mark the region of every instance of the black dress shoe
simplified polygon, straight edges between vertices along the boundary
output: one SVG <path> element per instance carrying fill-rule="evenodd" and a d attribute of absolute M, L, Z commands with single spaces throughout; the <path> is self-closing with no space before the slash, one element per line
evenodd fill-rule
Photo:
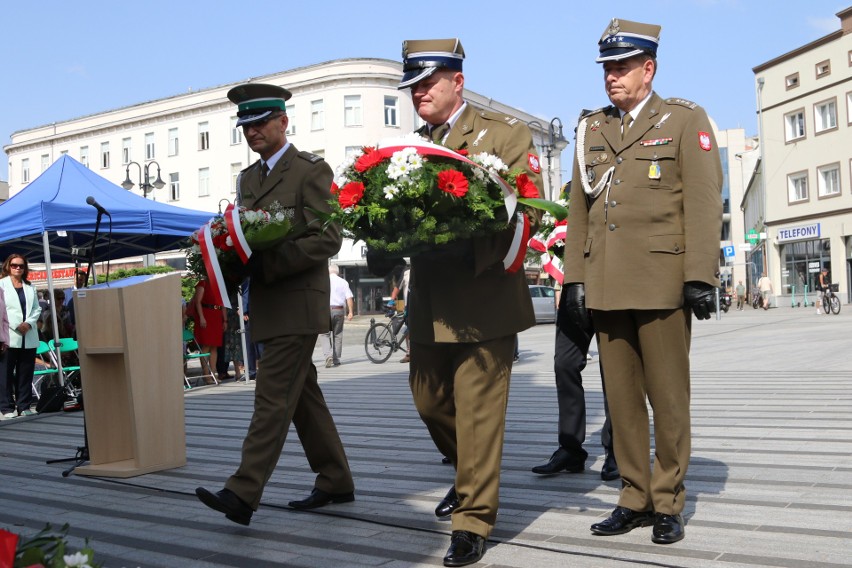
<path fill-rule="evenodd" d="M 459 505 L 459 499 L 454 485 L 453 485 L 435 509 L 435 515 L 439 518 L 444 518 L 450 516 Z"/>
<path fill-rule="evenodd" d="M 196 490 L 197 497 L 207 506 L 226 515 L 226 518 L 236 523 L 244 525 L 249 525 L 253 512 L 252 508 L 231 491 L 227 489 L 223 489 L 215 494 L 199 486 Z"/>
<path fill-rule="evenodd" d="M 579 460 L 571 455 L 570 453 L 562 448 L 553 453 L 549 461 L 543 465 L 533 467 L 531 471 L 534 473 L 544 475 L 550 475 L 558 473 L 564 470 L 570 473 L 580 473 L 584 471 L 584 460 Z"/>
<path fill-rule="evenodd" d="M 345 503 L 354 501 L 354 492 L 342 493 L 334 494 L 325 492 L 317 488 L 314 488 L 308 498 L 298 501 L 292 501 L 288 504 L 291 508 L 299 510 L 307 510 L 321 507 L 331 503 Z"/>
<path fill-rule="evenodd" d="M 601 471 L 601 479 L 605 481 L 612 481 L 620 478 L 620 474 L 616 460 L 613 452 L 608 450 L 606 453 L 605 459 Z"/>
<path fill-rule="evenodd" d="M 444 566 L 451 567 L 465 566 L 477 562 L 483 557 L 485 549 L 485 538 L 477 534 L 468 531 L 456 530 L 452 532 L 451 543 L 447 552 L 443 560 Z"/>
<path fill-rule="evenodd" d="M 647 526 L 651 525 L 654 521 L 654 515 L 653 511 L 647 511 L 639 512 L 623 507 L 618 506 L 607 519 L 599 523 L 591 525 L 591 531 L 593 534 L 605 536 L 617 535 L 626 533 L 638 527 Z"/>
<path fill-rule="evenodd" d="M 679 541 L 683 539 L 685 535 L 684 521 L 680 514 L 672 515 L 657 513 L 655 517 L 652 535 L 652 542 L 659 544 L 671 544 Z"/>

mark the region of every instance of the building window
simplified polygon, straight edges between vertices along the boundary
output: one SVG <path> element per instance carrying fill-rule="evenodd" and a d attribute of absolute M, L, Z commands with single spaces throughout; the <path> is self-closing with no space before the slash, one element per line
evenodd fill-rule
<path fill-rule="evenodd" d="M 362 146 L 345 146 L 345 158 L 349 158 L 353 156 L 359 155 L 362 151 Z"/>
<path fill-rule="evenodd" d="M 242 132 L 241 128 L 236 125 L 238 117 L 234 116 L 231 119 L 231 130 L 230 141 L 231 145 L 237 145 L 241 144 L 242 140 Z"/>
<path fill-rule="evenodd" d="M 21 163 L 21 183 L 28 183 L 30 180 L 30 167 L 29 158 L 24 158 Z"/>
<path fill-rule="evenodd" d="M 200 168 L 198 172 L 198 197 L 205 197 L 209 196 L 210 192 L 209 183 L 210 185 L 210 175 L 209 168 Z"/>
<path fill-rule="evenodd" d="M 320 157 L 325 158 L 325 150 L 323 149 L 318 149 L 311 152 L 313 153 Z"/>
<path fill-rule="evenodd" d="M 398 118 L 398 97 L 390 96 L 384 96 L 384 122 L 385 126 L 395 127 L 399 127 Z"/>
<path fill-rule="evenodd" d="M 832 164 L 817 168 L 818 194 L 820 198 L 839 195 L 841 191 L 840 184 L 840 171 L 839 164 Z"/>
<path fill-rule="evenodd" d="M 799 109 L 795 112 L 785 115 L 784 119 L 785 123 L 785 141 L 788 142 L 804 138 L 805 134 L 805 119 L 804 110 Z"/>
<path fill-rule="evenodd" d="M 179 153 L 179 149 L 178 128 L 170 128 L 168 132 L 168 156 L 177 156 Z"/>
<path fill-rule="evenodd" d="M 88 146 L 82 146 L 80 149 L 80 160 L 81 164 L 88 168 L 89 167 L 89 163 Z"/>
<path fill-rule="evenodd" d="M 198 132 L 199 142 L 198 149 L 201 151 L 210 149 L 209 136 L 209 122 L 202 122 L 198 124 Z"/>
<path fill-rule="evenodd" d="M 50 158 L 49 154 L 44 154 L 42 155 L 41 156 L 41 170 L 39 171 L 44 172 L 49 167 L 50 163 Z"/>
<path fill-rule="evenodd" d="M 324 110 L 323 99 L 312 101 L 310 104 L 311 108 L 311 131 L 323 130 L 324 126 Z"/>
<path fill-rule="evenodd" d="M 180 198 L 180 186 L 179 173 L 169 173 L 169 201 L 178 201 Z"/>
<path fill-rule="evenodd" d="M 109 142 L 102 142 L 101 145 L 101 168 L 106 169 L 110 167 L 110 157 Z"/>
<path fill-rule="evenodd" d="M 288 125 L 285 133 L 287 136 L 296 135 L 295 112 L 295 105 L 287 105 L 286 112 L 288 119 Z"/>
<path fill-rule="evenodd" d="M 825 60 L 816 64 L 815 69 L 817 79 L 830 75 L 831 71 L 830 60 Z"/>
<path fill-rule="evenodd" d="M 344 126 L 349 127 L 358 126 L 362 126 L 362 110 L 361 95 L 344 95 Z"/>
<path fill-rule="evenodd" d="M 795 203 L 805 201 L 808 199 L 808 193 L 807 172 L 799 172 L 788 175 L 788 203 Z"/>
<path fill-rule="evenodd" d="M 786 77 L 785 80 L 786 89 L 789 90 L 795 88 L 799 86 L 799 72 L 793 74 Z"/>
<path fill-rule="evenodd" d="M 831 100 L 815 104 L 814 106 L 815 122 L 815 133 L 819 133 L 831 129 L 837 128 L 837 123 L 836 100 Z"/>
<path fill-rule="evenodd" d="M 236 193 L 237 189 L 237 180 L 242 169 L 241 161 L 238 163 L 231 163 L 231 193 Z"/>
<path fill-rule="evenodd" d="M 155 150 L 154 133 L 146 133 L 145 138 L 146 160 L 155 160 Z"/>
<path fill-rule="evenodd" d="M 124 138 L 122 141 L 122 161 L 121 163 L 125 165 L 129 163 L 132 159 L 131 154 L 131 138 Z"/>

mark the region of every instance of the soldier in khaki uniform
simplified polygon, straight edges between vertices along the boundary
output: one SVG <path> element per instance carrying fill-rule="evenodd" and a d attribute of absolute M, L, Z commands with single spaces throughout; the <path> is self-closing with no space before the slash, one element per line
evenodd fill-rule
<path fill-rule="evenodd" d="M 601 359 L 613 426 L 614 448 L 623 481 L 619 504 L 609 518 L 590 527 L 595 535 L 616 535 L 653 523 L 652 542 L 666 544 L 683 539 L 684 480 L 690 457 L 690 387 L 689 354 L 692 312 L 700 319 L 706 319 L 714 309 L 713 288 L 718 285 L 717 272 L 722 209 L 720 160 L 709 118 L 701 107 L 682 99 L 662 99 L 652 90 L 660 26 L 613 19 L 599 42 L 606 92 L 613 105 L 583 115 L 578 125 L 564 270 L 572 278 L 563 291 L 576 312 L 592 309 L 599 336 Z M 652 472 L 649 456 L 650 438 L 646 398 L 654 412 L 655 459 Z"/>
<path fill-rule="evenodd" d="M 243 446 L 241 463 L 236 473 L 228 479 L 223 490 L 213 493 L 200 487 L 195 492 L 206 505 L 225 514 L 232 521 L 247 525 L 259 504 L 264 487 L 278 462 L 292 420 L 312 470 L 318 473 L 313 491 L 307 499 L 288 503 L 292 508 L 305 509 L 354 500 L 353 480 L 340 438 L 317 381 L 317 371 L 311 360 L 317 335 L 329 332 L 329 296 L 328 259 L 339 251 L 342 240 L 338 227 L 331 226 L 323 230 L 311 210 L 328 211 L 333 173 L 321 157 L 298 150 L 286 140 L 285 132 L 288 124 L 285 102 L 292 94 L 278 85 L 246 84 L 231 89 L 227 97 L 239 106 L 237 125 L 243 126 L 247 143 L 262 158 L 241 172 L 237 182 L 239 199 L 247 208 L 264 208 L 277 201 L 293 224 L 293 235 L 275 247 L 253 253 L 249 265 L 251 281 L 250 300 L 253 339 L 265 343 L 263 365 L 257 373 L 254 413 Z"/>
<path fill-rule="evenodd" d="M 447 566 L 461 566 L 478 561 L 484 553 L 485 541 L 496 522 L 506 409 L 516 333 L 534 325 L 534 314 L 523 270 L 507 274 L 502 263 L 512 238 L 512 229 L 502 234 L 455 243 L 443 251 L 413 256 L 409 297 L 410 353 L 410 383 L 416 406 L 438 449 L 453 462 L 456 472 L 455 485 L 435 511 L 439 517 L 452 514 L 452 541 L 443 563 Z M 477 108 L 464 100 L 463 49 L 458 39 L 408 41 L 403 44 L 404 76 L 399 88 L 410 88 L 416 112 L 427 124 L 418 132 L 450 148 L 497 155 L 511 168 L 522 168 L 542 193 L 540 167 L 528 127 L 516 118 Z"/>

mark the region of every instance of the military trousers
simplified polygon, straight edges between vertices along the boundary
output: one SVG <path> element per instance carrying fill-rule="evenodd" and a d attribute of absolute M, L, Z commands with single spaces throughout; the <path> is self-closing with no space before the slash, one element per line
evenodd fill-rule
<path fill-rule="evenodd" d="M 455 485 L 460 504 L 452 516 L 452 530 L 466 530 L 488 538 L 496 521 L 499 498 L 499 487 L 506 414 L 515 337 L 509 336 L 476 343 L 411 343 L 410 358 L 410 383 L 415 405 L 440 453 L 450 458 L 456 470 Z"/>
<path fill-rule="evenodd" d="M 691 337 L 691 311 L 679 308 L 666 310 L 644 310 L 594 311 L 606 392 L 611 414 L 615 453 L 622 479 L 622 488 L 618 505 L 637 511 L 653 511 L 671 515 L 681 513 L 685 503 L 684 479 L 688 468 L 691 448 L 690 419 L 690 384 L 689 353 Z M 646 399 L 653 410 L 654 426 L 654 462 L 652 471 L 650 460 L 650 428 Z"/>
<path fill-rule="evenodd" d="M 329 493 L 345 493 L 353 491 L 354 486 L 351 473 L 341 440 L 318 383 L 316 366 L 311 362 L 317 335 L 276 336 L 264 341 L 263 365 L 258 369 L 255 391 L 254 410 L 248 432 L 243 443 L 241 462 L 235 474 L 228 479 L 225 486 L 256 510 L 259 504 L 263 491 L 279 460 L 291 422 L 294 424 L 312 471 L 317 473 L 315 487 Z"/>

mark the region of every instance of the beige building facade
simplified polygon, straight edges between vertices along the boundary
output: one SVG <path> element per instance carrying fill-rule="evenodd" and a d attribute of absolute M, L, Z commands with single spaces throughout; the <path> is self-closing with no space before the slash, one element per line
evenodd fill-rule
<path fill-rule="evenodd" d="M 756 166 L 742 203 L 746 229 L 762 237 L 748 256 L 749 279 L 752 286 L 764 271 L 773 283 L 777 305 L 803 306 L 815 300 L 814 286 L 819 270 L 828 268 L 833 282 L 839 285 L 839 294 L 844 304 L 852 299 L 852 148 L 852 11 L 852 6 L 838 13 L 839 30 L 754 68 L 761 144 L 757 152 Z"/>

